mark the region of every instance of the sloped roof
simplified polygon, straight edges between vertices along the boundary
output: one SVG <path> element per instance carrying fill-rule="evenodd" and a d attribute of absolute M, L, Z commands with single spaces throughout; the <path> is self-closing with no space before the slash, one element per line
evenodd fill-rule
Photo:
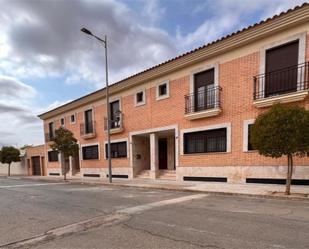
<path fill-rule="evenodd" d="M 290 13 L 309 6 L 309 3 L 303 3 L 303 4 L 287 10 L 271 17 L 261 21 L 253 24 L 242 29 L 231 33 L 218 39 L 208 43 L 204 45 L 187 52 L 165 61 L 161 63 L 149 68 L 132 75 L 110 85 L 110 89 L 111 88 L 115 87 L 146 73 L 152 71 L 172 62 L 173 62 L 208 48 L 215 44 L 220 43 L 228 39 L 244 32 L 252 29 L 275 20 L 284 16 Z M 80 101 L 90 96 L 98 94 L 99 92 L 103 92 L 106 88 L 103 88 L 83 96 L 63 105 L 48 111 L 39 115 L 43 120 L 46 115 L 69 105 Z M 66 111 L 68 110 L 63 110 Z"/>

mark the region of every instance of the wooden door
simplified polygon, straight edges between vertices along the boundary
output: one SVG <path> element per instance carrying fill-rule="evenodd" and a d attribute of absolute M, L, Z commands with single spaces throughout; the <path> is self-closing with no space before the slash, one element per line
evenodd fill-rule
<path fill-rule="evenodd" d="M 32 162 L 32 175 L 41 175 L 40 157 L 38 156 L 34 157 L 31 158 Z"/>

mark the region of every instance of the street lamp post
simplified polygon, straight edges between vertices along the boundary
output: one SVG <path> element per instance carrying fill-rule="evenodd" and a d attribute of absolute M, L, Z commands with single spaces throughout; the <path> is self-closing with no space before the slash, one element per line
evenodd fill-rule
<path fill-rule="evenodd" d="M 110 134 L 110 129 L 111 125 L 110 114 L 109 94 L 108 74 L 108 69 L 107 50 L 107 36 L 105 35 L 104 39 L 102 39 L 93 34 L 92 33 L 92 32 L 85 28 L 83 28 L 80 30 L 88 35 L 89 35 L 94 37 L 102 43 L 104 44 L 105 50 L 105 57 L 106 77 L 106 95 L 107 123 L 107 130 L 108 150 L 108 158 L 109 182 L 112 183 L 112 172 L 111 153 Z"/>

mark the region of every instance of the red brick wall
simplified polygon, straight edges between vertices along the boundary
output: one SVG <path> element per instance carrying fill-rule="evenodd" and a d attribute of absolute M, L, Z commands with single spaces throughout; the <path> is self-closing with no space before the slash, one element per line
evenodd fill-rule
<path fill-rule="evenodd" d="M 170 98 L 156 101 L 156 86 L 146 90 L 146 104 L 138 107 L 134 107 L 134 94 L 127 96 L 121 98 L 121 103 L 125 130 L 121 133 L 111 135 L 112 139 L 125 138 L 129 138 L 129 132 L 142 130 L 178 124 L 179 130 L 184 129 L 226 123 L 231 123 L 232 127 L 231 153 L 217 153 L 186 155 L 179 156 L 179 166 L 247 166 L 286 165 L 286 158 L 274 159 L 268 158 L 261 156 L 256 152 L 243 152 L 243 121 L 256 118 L 258 114 L 266 110 L 266 109 L 257 108 L 253 106 L 253 76 L 259 74 L 260 58 L 259 52 L 254 52 L 250 54 L 219 64 L 219 84 L 222 88 L 221 96 L 222 112 L 220 115 L 191 121 L 184 118 L 184 105 L 185 107 L 184 95 L 189 93 L 190 79 L 190 75 L 185 75 L 175 80 L 169 81 L 170 93 Z M 83 111 L 78 112 L 76 116 L 76 123 L 71 125 L 69 121 L 71 112 L 66 115 L 65 126 L 72 131 L 81 144 L 100 143 L 100 160 L 90 160 L 81 162 L 81 167 L 87 168 L 98 167 L 107 167 L 107 162 L 104 158 L 104 142 L 105 138 L 104 127 L 105 105 L 94 106 L 97 136 L 95 138 L 85 140 L 80 137 L 80 123 L 83 122 Z M 123 159 L 113 159 L 113 167 L 128 167 L 130 163 L 128 158 Z M 309 165 L 308 157 L 294 160 L 296 165 Z M 307 36 L 306 58 L 309 59 L 309 36 Z M 309 109 L 309 98 L 299 104 Z M 47 131 L 47 122 L 45 125 L 45 131 Z M 47 167 L 53 167 L 50 163 Z M 58 120 L 56 126 L 60 125 Z"/>

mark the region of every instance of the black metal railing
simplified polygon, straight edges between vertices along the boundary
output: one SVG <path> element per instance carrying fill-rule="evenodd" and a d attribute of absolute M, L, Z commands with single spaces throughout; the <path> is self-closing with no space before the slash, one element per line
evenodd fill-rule
<path fill-rule="evenodd" d="M 119 113 L 113 117 L 112 118 L 110 122 L 110 128 L 112 129 L 123 128 L 123 114 L 121 113 Z M 107 131 L 108 124 L 107 121 L 107 117 L 104 117 L 104 130 Z"/>
<path fill-rule="evenodd" d="M 304 63 L 271 72 L 254 76 L 254 91 L 253 96 L 254 100 L 257 100 L 273 96 L 289 93 L 305 90 L 309 89 L 308 79 L 309 65 L 309 61 Z"/>
<path fill-rule="evenodd" d="M 80 132 L 81 136 L 90 135 L 96 134 L 95 133 L 95 121 L 92 121 L 90 122 L 81 123 L 80 126 Z"/>
<path fill-rule="evenodd" d="M 52 133 L 45 133 L 45 141 L 48 142 L 54 141 L 55 135 Z"/>
<path fill-rule="evenodd" d="M 207 90 L 203 91 L 199 91 L 185 96 L 185 114 L 189 114 L 192 113 L 206 110 L 210 109 L 219 108 L 220 106 L 220 93 L 222 89 L 221 87 L 217 86 L 209 88 Z"/>

